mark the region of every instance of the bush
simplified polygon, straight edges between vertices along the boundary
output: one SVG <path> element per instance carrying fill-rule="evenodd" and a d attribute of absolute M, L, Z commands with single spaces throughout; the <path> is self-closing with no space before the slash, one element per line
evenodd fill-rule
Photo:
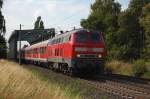
<path fill-rule="evenodd" d="M 133 72 L 134 76 L 139 77 L 143 75 L 146 70 L 145 65 L 145 61 L 143 60 L 136 60 L 133 65 Z"/>
<path fill-rule="evenodd" d="M 107 61 L 106 64 L 105 68 L 106 72 L 115 74 L 128 75 L 128 76 L 132 75 L 132 64 L 128 62 L 126 62 L 119 60 L 113 60 L 111 61 Z"/>

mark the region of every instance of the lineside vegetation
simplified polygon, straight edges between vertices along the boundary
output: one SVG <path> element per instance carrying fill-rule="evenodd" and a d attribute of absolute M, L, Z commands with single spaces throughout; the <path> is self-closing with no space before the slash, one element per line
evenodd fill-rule
<path fill-rule="evenodd" d="M 148 62 L 144 62 L 146 61 L 139 59 L 141 60 L 137 60 L 131 63 L 123 61 L 113 60 L 107 62 L 106 65 L 106 71 L 110 72 L 114 74 L 118 74 L 130 76 L 133 76 L 145 78 L 150 78 L 150 63 Z"/>
<path fill-rule="evenodd" d="M 32 72 L 26 69 L 22 66 L 20 66 L 17 64 L 13 62 L 9 62 L 4 60 L 0 60 L 0 99 L 79 99 L 81 98 L 79 94 L 75 95 L 71 95 L 74 94 L 70 92 L 71 88 L 68 88 L 62 89 L 59 85 L 51 83 L 47 81 L 44 81 L 35 76 Z"/>

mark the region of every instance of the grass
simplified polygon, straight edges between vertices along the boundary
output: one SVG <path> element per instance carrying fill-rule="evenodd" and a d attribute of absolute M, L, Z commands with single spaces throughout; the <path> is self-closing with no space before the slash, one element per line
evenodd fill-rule
<path fill-rule="evenodd" d="M 121 61 L 114 60 L 112 61 L 106 62 L 106 69 L 108 69 L 112 71 L 112 73 L 119 74 L 128 75 L 132 75 L 132 64 Z"/>
<path fill-rule="evenodd" d="M 142 77 L 145 78 L 150 79 L 150 71 L 147 72 L 146 71 Z"/>
<path fill-rule="evenodd" d="M 27 69 L 23 66 L 19 66 L 18 64 L 13 62 L 9 62 L 5 60 L 0 60 L 0 99 L 80 99 L 81 97 L 79 93 L 77 91 L 76 94 L 72 93 L 76 91 L 72 88 L 68 86 L 63 89 L 62 89 L 63 87 L 61 85 L 49 82 L 49 81 L 44 78 L 40 78 L 37 76 L 35 75 L 38 75 L 38 72 L 34 71 L 34 73 L 31 71 Z M 44 79 L 46 80 L 41 80 Z"/>
<path fill-rule="evenodd" d="M 99 91 L 95 88 L 91 86 L 90 86 L 85 82 L 84 82 L 79 78 L 66 76 L 62 74 L 57 72 L 53 72 L 47 69 L 45 69 L 35 66 L 30 65 L 30 67 L 25 66 L 24 68 L 28 69 L 28 71 L 32 71 L 33 74 L 38 78 L 42 80 L 47 81 L 47 80 L 51 83 L 53 83 L 58 85 L 62 88 L 60 89 L 66 89 L 66 85 L 68 90 L 67 93 L 69 95 L 71 96 L 69 97 L 74 97 L 80 94 L 81 98 L 84 99 L 109 99 L 110 96 L 108 94 L 101 91 Z M 74 98 L 69 98 L 72 99 Z M 74 94 L 71 94 L 72 93 Z"/>
<path fill-rule="evenodd" d="M 128 76 L 133 76 L 133 67 L 132 69 L 133 65 L 134 64 L 130 63 L 116 60 L 114 60 L 106 62 L 106 69 L 110 71 L 115 74 L 127 75 Z M 145 78 L 149 78 L 150 80 L 150 62 L 146 62 L 145 65 L 146 63 L 146 72 L 140 77 Z"/>

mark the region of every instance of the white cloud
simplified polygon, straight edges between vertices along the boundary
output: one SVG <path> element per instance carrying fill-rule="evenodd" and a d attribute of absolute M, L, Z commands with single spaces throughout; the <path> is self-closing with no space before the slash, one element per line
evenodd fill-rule
<path fill-rule="evenodd" d="M 87 18 L 87 17 L 89 14 L 90 8 L 90 4 L 93 3 L 94 0 L 5 0 L 4 3 L 3 12 L 5 16 L 7 24 L 7 33 L 6 38 L 8 39 L 11 34 L 12 31 L 19 28 L 19 24 L 23 24 L 27 26 L 22 27 L 24 28 L 22 29 L 33 28 L 34 21 L 36 20 L 36 17 L 41 16 L 44 21 L 46 28 L 54 27 L 58 27 L 64 29 L 69 29 L 74 26 L 80 27 L 80 20 L 83 18 Z"/>
<path fill-rule="evenodd" d="M 28 4 L 33 2 L 35 0 L 26 0 L 27 4 L 28 2 Z M 25 1 L 25 0 L 24 0 L 24 1 Z"/>
<path fill-rule="evenodd" d="M 11 32 L 19 27 L 19 24 L 24 24 L 28 26 L 24 26 L 23 29 L 28 27 L 29 28 L 33 28 L 33 24 L 36 19 L 37 16 L 42 16 L 42 17 L 45 22 L 46 27 L 48 28 L 53 26 L 53 24 L 57 24 L 55 26 L 57 27 L 61 25 L 61 26 L 66 28 L 67 25 L 64 25 L 77 21 L 76 23 L 80 23 L 78 22 L 80 21 L 75 18 L 83 18 L 86 16 L 87 16 L 89 9 L 89 5 L 87 4 L 82 3 L 80 4 L 76 3 L 77 1 L 71 0 L 6 0 L 4 3 L 4 7 L 3 11 L 6 19 L 7 29 L 7 33 L 6 38 L 8 39 L 11 34 Z M 64 22 L 66 21 L 67 23 Z M 74 4 L 75 2 L 76 4 Z"/>

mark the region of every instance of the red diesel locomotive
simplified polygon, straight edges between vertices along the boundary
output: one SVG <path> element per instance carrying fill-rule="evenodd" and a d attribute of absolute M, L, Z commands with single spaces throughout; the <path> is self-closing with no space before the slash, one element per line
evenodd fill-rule
<path fill-rule="evenodd" d="M 43 42 L 38 43 L 22 49 L 21 52 L 21 57 L 24 61 L 28 63 L 41 64 L 45 64 L 50 68 L 52 69 L 61 71 L 72 74 L 81 73 L 93 73 L 93 74 L 97 73 L 101 73 L 104 69 L 104 57 L 106 56 L 106 52 L 105 45 L 102 33 L 94 31 L 90 31 L 85 29 L 80 29 L 76 30 L 70 31 L 69 32 L 61 34 L 53 38 Z"/>

